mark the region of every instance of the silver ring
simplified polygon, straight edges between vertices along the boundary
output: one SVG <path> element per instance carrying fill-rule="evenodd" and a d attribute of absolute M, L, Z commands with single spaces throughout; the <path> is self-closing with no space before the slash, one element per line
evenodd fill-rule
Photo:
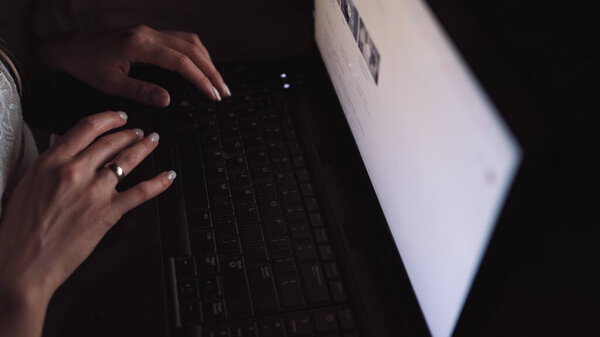
<path fill-rule="evenodd" d="M 105 167 L 107 168 L 113 172 L 116 176 L 119 182 L 125 178 L 125 173 L 122 167 L 114 163 L 111 163 Z"/>

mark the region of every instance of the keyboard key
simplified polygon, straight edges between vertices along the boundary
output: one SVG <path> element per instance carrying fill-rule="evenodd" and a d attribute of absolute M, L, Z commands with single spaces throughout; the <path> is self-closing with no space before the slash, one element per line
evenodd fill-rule
<path fill-rule="evenodd" d="M 272 140 L 281 139 L 282 137 L 282 132 L 281 128 L 277 127 L 268 127 L 270 128 L 265 128 L 262 130 L 262 134 L 265 140 Z"/>
<path fill-rule="evenodd" d="M 344 287 L 341 281 L 339 280 L 329 281 L 333 299 L 336 302 L 344 302 L 348 300 L 348 298 Z"/>
<path fill-rule="evenodd" d="M 263 151 L 251 151 L 249 150 L 247 154 L 248 162 L 252 165 L 261 165 L 268 164 L 267 152 Z"/>
<path fill-rule="evenodd" d="M 240 238 L 241 236 L 243 242 L 251 241 L 255 241 L 262 240 L 262 232 L 259 224 L 255 223 L 250 223 L 246 224 L 241 224 L 240 227 Z"/>
<path fill-rule="evenodd" d="M 238 187 L 249 186 L 250 184 L 250 175 L 247 170 L 241 170 L 237 171 L 233 171 L 231 174 L 231 183 L 234 187 Z"/>
<path fill-rule="evenodd" d="M 295 223 L 289 225 L 292 240 L 296 241 L 301 240 L 310 239 L 312 238 L 311 236 L 310 229 L 307 223 Z"/>
<path fill-rule="evenodd" d="M 217 235 L 217 249 L 220 255 L 235 254 L 241 254 L 241 249 L 239 239 L 238 237 L 227 235 Z"/>
<path fill-rule="evenodd" d="M 254 185 L 257 196 L 260 198 L 271 196 L 277 194 L 277 188 L 274 182 L 255 182 Z"/>
<path fill-rule="evenodd" d="M 247 261 L 252 261 L 257 260 L 261 261 L 266 260 L 267 257 L 266 252 L 266 248 L 264 244 L 259 242 L 255 242 L 257 243 L 248 243 L 244 248 L 244 254 Z"/>
<path fill-rule="evenodd" d="M 299 182 L 310 182 L 310 176 L 307 169 L 303 168 L 299 168 L 301 169 L 297 169 L 296 172 L 298 179 Z"/>
<path fill-rule="evenodd" d="M 222 144 L 219 135 L 216 135 L 212 134 L 214 135 L 209 135 L 206 137 L 202 137 L 201 142 L 202 150 L 206 152 L 213 151 L 221 151 L 222 149 Z"/>
<path fill-rule="evenodd" d="M 198 280 L 198 286 L 200 298 L 204 301 L 208 299 L 212 299 L 218 297 L 221 293 L 219 284 L 217 276 L 212 276 L 208 277 L 203 277 Z"/>
<path fill-rule="evenodd" d="M 233 155 L 239 155 L 243 154 L 244 150 L 241 140 L 237 139 L 233 138 L 235 139 L 224 139 L 223 142 L 223 149 L 224 151 Z"/>
<path fill-rule="evenodd" d="M 334 311 L 321 311 L 314 314 L 315 330 L 318 332 L 331 332 L 338 331 L 338 327 L 337 323 L 336 314 Z"/>
<path fill-rule="evenodd" d="M 230 158 L 229 158 L 226 163 L 228 168 L 231 170 L 240 170 L 247 169 L 248 166 L 246 158 L 242 156 L 238 156 Z"/>
<path fill-rule="evenodd" d="M 325 274 L 329 279 L 334 278 L 339 278 L 340 276 L 339 272 L 335 263 L 327 263 L 325 264 L 324 265 Z"/>
<path fill-rule="evenodd" d="M 281 156 L 276 157 L 270 153 L 272 159 L 271 160 L 275 172 L 288 172 L 292 171 L 292 164 L 290 158 L 286 156 Z"/>
<path fill-rule="evenodd" d="M 313 331 L 310 316 L 304 315 L 285 320 L 287 321 L 287 329 L 291 337 L 292 336 L 304 336 L 312 334 Z"/>
<path fill-rule="evenodd" d="M 296 188 L 287 188 L 285 187 L 280 190 L 282 201 L 284 205 L 297 204 L 301 203 L 302 200 L 300 194 Z"/>
<path fill-rule="evenodd" d="M 198 275 L 202 275 L 214 273 L 218 273 L 218 260 L 214 254 L 210 254 L 212 255 L 200 256 L 196 257 L 195 262 L 196 260 L 196 266 Z"/>
<path fill-rule="evenodd" d="M 214 236 L 212 231 L 205 230 L 203 231 L 190 231 L 190 238 L 191 248 L 193 252 L 198 253 L 202 252 L 215 251 Z"/>
<path fill-rule="evenodd" d="M 234 258 L 226 259 L 221 261 L 221 277 L 223 288 L 226 298 L 227 306 L 227 310 L 230 316 L 243 316 L 251 313 L 251 309 L 250 296 L 248 291 L 247 284 L 245 265 L 241 257 L 236 257 Z"/>
<path fill-rule="evenodd" d="M 235 201 L 236 204 L 242 204 L 255 203 L 254 193 L 253 192 L 251 187 L 247 187 L 243 188 L 237 189 L 233 191 L 233 197 Z"/>
<path fill-rule="evenodd" d="M 319 207 L 316 199 L 312 197 L 305 197 L 305 202 L 306 208 L 308 212 L 313 212 L 318 211 Z"/>
<path fill-rule="evenodd" d="M 221 132 L 225 139 L 226 138 L 232 138 L 239 137 L 240 133 L 240 128 L 237 126 L 233 125 L 229 125 L 225 126 L 225 125 L 221 128 Z"/>
<path fill-rule="evenodd" d="M 319 303 L 326 302 L 330 300 L 329 293 L 328 293 L 326 281 L 321 268 L 318 264 L 314 263 L 307 264 L 302 264 L 300 268 L 302 276 L 307 293 L 307 298 L 309 303 Z"/>
<path fill-rule="evenodd" d="M 272 172 L 270 167 L 266 165 L 259 165 L 261 166 L 256 166 L 252 167 L 252 174 L 254 181 L 269 181 L 273 179 L 273 177 Z"/>
<path fill-rule="evenodd" d="M 282 321 L 270 321 L 268 322 L 259 323 L 258 325 L 259 331 L 259 336 L 262 337 L 285 337 L 285 334 L 283 326 L 281 322 Z"/>
<path fill-rule="evenodd" d="M 180 258 L 175 260 L 175 265 L 176 275 L 178 279 L 181 278 L 192 277 L 196 274 L 194 259 L 193 257 L 189 257 L 187 258 Z"/>
<path fill-rule="evenodd" d="M 323 228 L 318 228 L 313 231 L 315 238 L 316 242 L 320 244 L 327 243 L 328 243 L 329 240 L 325 229 Z"/>
<path fill-rule="evenodd" d="M 277 181 L 277 183 L 281 186 L 288 186 L 292 187 L 296 186 L 296 180 L 293 172 L 278 172 L 275 177 Z"/>
<path fill-rule="evenodd" d="M 220 300 L 206 301 L 203 302 L 203 311 L 202 309 L 204 321 L 210 321 L 221 320 L 225 318 L 225 306 L 222 299 L 218 299 Z"/>
<path fill-rule="evenodd" d="M 259 217 L 258 210 L 257 206 L 252 204 L 248 205 L 238 205 L 236 208 L 236 214 L 240 222 L 258 222 Z"/>
<path fill-rule="evenodd" d="M 217 217 L 222 216 L 232 216 L 233 214 L 233 209 L 231 201 L 228 199 L 222 199 L 224 200 L 219 200 L 211 201 L 211 208 L 213 216 Z"/>
<path fill-rule="evenodd" d="M 306 167 L 306 163 L 304 157 L 301 155 L 296 155 L 292 157 L 292 159 L 294 167 L 299 168 Z"/>
<path fill-rule="evenodd" d="M 222 181 L 227 179 L 227 177 L 225 165 L 213 165 L 211 166 L 207 166 L 206 169 L 206 176 L 208 181 Z"/>
<path fill-rule="evenodd" d="M 260 265 L 256 266 L 252 266 L 248 267 L 248 278 L 253 300 L 255 312 L 257 313 L 272 312 L 278 310 L 278 306 L 272 271 L 268 265 Z"/>
<path fill-rule="evenodd" d="M 297 256 L 299 260 L 308 260 L 317 258 L 317 252 L 315 247 L 313 243 L 300 243 L 295 245 L 296 256 Z"/>
<path fill-rule="evenodd" d="M 346 308 L 338 310 L 338 317 L 340 324 L 341 328 L 344 330 L 355 330 L 356 326 L 352 312 L 353 311 L 349 308 Z"/>
<path fill-rule="evenodd" d="M 208 228 L 212 227 L 212 223 L 211 216 L 209 211 L 198 211 L 196 212 L 188 212 L 188 225 L 192 228 Z"/>
<path fill-rule="evenodd" d="M 209 151 L 205 152 L 204 157 L 206 163 L 209 164 L 213 163 L 215 164 L 219 164 L 224 163 L 223 152 L 219 150 L 215 150 L 217 151 Z"/>
<path fill-rule="evenodd" d="M 228 198 L 230 195 L 230 191 L 229 184 L 225 181 L 221 181 L 219 182 L 209 182 L 208 187 L 208 194 L 210 199 L 214 198 L 225 199 L 223 198 Z"/>
<path fill-rule="evenodd" d="M 241 326 L 233 327 L 230 329 L 231 335 L 233 337 L 256 337 L 257 335 L 257 331 L 254 325 L 250 324 L 251 325 L 245 325 Z"/>
<path fill-rule="evenodd" d="M 290 255 L 284 255 L 286 256 L 282 256 L 272 257 L 271 260 L 273 268 L 276 274 L 295 273 L 296 269 L 294 261 Z"/>
<path fill-rule="evenodd" d="M 290 276 L 277 279 L 277 285 L 279 290 L 281 305 L 286 308 L 299 306 L 304 305 L 304 297 L 301 289 L 300 282 L 296 276 Z"/>
<path fill-rule="evenodd" d="M 289 254 L 290 248 L 288 239 L 284 237 L 277 237 L 279 238 L 274 238 L 269 240 L 268 243 L 270 253 L 274 255 Z"/>
<path fill-rule="evenodd" d="M 278 216 L 271 216 L 263 218 L 263 228 L 266 236 L 267 235 L 271 234 L 284 233 L 285 231 L 285 224 L 282 217 Z"/>
<path fill-rule="evenodd" d="M 288 146 L 291 154 L 294 155 L 301 155 L 302 151 L 301 150 L 301 146 L 298 142 L 294 141 L 290 141 L 292 142 L 288 142 Z"/>
<path fill-rule="evenodd" d="M 310 183 L 301 183 L 300 186 L 301 191 L 304 196 L 312 196 L 316 195 L 314 193 L 313 185 Z"/>
<path fill-rule="evenodd" d="M 304 207 L 300 205 L 296 205 L 294 206 L 288 206 L 284 207 L 284 213 L 288 221 L 302 221 L 307 219 L 306 217 L 306 213 Z"/>
<path fill-rule="evenodd" d="M 203 328 L 202 333 L 202 337 L 230 337 L 229 330 L 227 327 L 221 327 L 215 328 L 209 327 L 207 328 Z"/>
<path fill-rule="evenodd" d="M 231 216 L 227 216 L 223 217 L 219 217 L 214 219 L 214 230 L 216 234 L 226 234 L 235 235 L 239 232 L 237 232 L 237 227 L 235 218 Z"/>
<path fill-rule="evenodd" d="M 312 227 L 321 227 L 325 225 L 324 221 L 321 214 L 319 213 L 309 213 L 309 219 Z"/>
<path fill-rule="evenodd" d="M 191 302 L 182 304 L 181 304 L 179 309 L 181 321 L 182 325 L 187 325 L 201 322 L 201 314 L 200 303 L 196 302 Z"/>
<path fill-rule="evenodd" d="M 263 147 L 264 145 L 262 137 L 261 135 L 250 133 L 252 134 L 246 135 L 244 137 L 244 143 L 248 152 L 255 151 L 260 151 Z"/>
<path fill-rule="evenodd" d="M 260 201 L 259 202 L 259 207 L 261 216 L 276 215 L 280 215 L 281 211 L 280 205 L 278 200 L 274 198 L 267 198 L 269 199 L 264 199 Z"/>
<path fill-rule="evenodd" d="M 323 246 L 319 246 L 319 252 L 322 260 L 326 261 L 330 261 L 334 259 L 334 254 L 332 249 L 331 246 L 327 245 L 321 245 Z"/>
<path fill-rule="evenodd" d="M 179 282 L 177 287 L 178 293 L 178 297 L 180 301 L 184 300 L 195 299 L 197 298 L 199 294 L 198 287 L 196 280 L 187 280 L 185 281 L 181 281 Z"/>

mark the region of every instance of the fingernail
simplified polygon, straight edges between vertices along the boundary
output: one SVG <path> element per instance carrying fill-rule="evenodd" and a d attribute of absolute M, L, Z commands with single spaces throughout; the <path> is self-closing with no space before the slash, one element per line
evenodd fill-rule
<path fill-rule="evenodd" d="M 169 95 L 162 90 L 154 90 L 151 96 L 151 102 L 152 104 L 157 106 L 164 107 L 168 106 L 170 103 L 170 99 Z"/>
<path fill-rule="evenodd" d="M 177 175 L 175 171 L 171 170 L 167 173 L 167 179 L 171 180 L 172 182 L 176 177 Z"/>
<path fill-rule="evenodd" d="M 212 87 L 211 89 L 217 101 L 221 101 L 222 100 L 221 96 L 218 91 L 215 87 Z"/>
<path fill-rule="evenodd" d="M 152 132 L 154 133 L 151 133 L 148 137 L 149 140 L 153 142 L 157 142 L 158 141 L 160 137 L 159 136 L 156 132 Z"/>
<path fill-rule="evenodd" d="M 227 85 L 225 83 L 224 85 L 224 89 L 227 94 L 227 97 L 231 97 L 232 95 L 231 91 Z"/>
<path fill-rule="evenodd" d="M 118 113 L 120 117 L 124 120 L 127 120 L 128 118 L 127 114 L 126 113 L 122 111 L 118 111 L 117 113 Z"/>
<path fill-rule="evenodd" d="M 144 133 L 143 130 L 142 130 L 138 128 L 132 130 L 136 133 L 135 134 L 140 138 L 143 137 Z"/>

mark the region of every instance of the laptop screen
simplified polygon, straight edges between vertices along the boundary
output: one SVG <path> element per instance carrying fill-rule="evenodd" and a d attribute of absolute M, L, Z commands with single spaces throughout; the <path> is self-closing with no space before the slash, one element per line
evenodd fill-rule
<path fill-rule="evenodd" d="M 402 259 L 431 332 L 436 337 L 451 336 L 521 159 L 521 148 L 427 5 L 421 0 L 316 0 L 316 40 Z"/>

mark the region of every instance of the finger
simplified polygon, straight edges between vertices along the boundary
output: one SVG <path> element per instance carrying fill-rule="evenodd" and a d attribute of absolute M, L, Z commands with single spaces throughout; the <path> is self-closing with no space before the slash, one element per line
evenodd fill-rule
<path fill-rule="evenodd" d="M 108 111 L 88 116 L 80 121 L 58 140 L 56 146 L 49 150 L 64 155 L 74 157 L 89 146 L 95 139 L 104 133 L 112 129 L 122 126 L 126 123 L 127 117 L 126 113 L 119 111 Z"/>
<path fill-rule="evenodd" d="M 112 159 L 120 152 L 124 149 L 132 145 L 143 137 L 143 131 L 140 129 L 132 129 L 130 130 L 124 130 L 102 137 L 97 140 L 79 155 L 78 158 L 87 162 L 93 167 L 100 167 L 107 162 Z"/>
<path fill-rule="evenodd" d="M 208 50 L 201 41 L 197 34 L 179 31 L 178 31 L 161 30 L 162 33 L 173 36 L 177 38 L 182 39 L 188 42 L 197 46 L 201 50 L 203 55 L 210 59 L 211 58 L 210 54 Z"/>
<path fill-rule="evenodd" d="M 133 145 L 120 152 L 111 162 L 114 163 L 123 169 L 125 176 L 136 167 L 155 149 L 158 144 L 159 136 L 157 133 L 152 133 Z M 119 180 L 115 173 L 108 169 L 104 169 L 100 171 L 100 175 L 101 175 L 99 180 L 101 184 L 107 184 L 111 182 L 116 186 Z"/>
<path fill-rule="evenodd" d="M 223 97 L 230 97 L 231 93 L 228 87 L 225 83 L 221 75 L 213 63 L 211 59 L 207 56 L 208 52 L 205 52 L 206 48 L 203 47 L 198 37 L 194 34 L 182 32 L 176 32 L 171 34 L 161 33 L 157 39 L 165 45 L 189 57 L 202 72 L 209 78 L 213 85 Z"/>
<path fill-rule="evenodd" d="M 213 100 L 218 101 L 221 99 L 221 95 L 214 87 L 210 80 L 198 67 L 190 57 L 174 49 L 161 45 L 156 45 L 147 45 L 138 50 L 139 53 L 136 58 L 139 61 L 156 65 L 169 70 L 177 72 L 191 82 Z"/>
<path fill-rule="evenodd" d="M 121 193 L 116 194 L 113 200 L 113 206 L 115 210 L 121 214 L 125 213 L 145 202 L 155 197 L 166 190 L 172 183 L 176 176 L 174 170 L 162 173 L 150 180 L 145 181 Z"/>
<path fill-rule="evenodd" d="M 120 73 L 113 76 L 112 75 L 110 84 L 103 90 L 109 94 L 120 96 L 146 104 L 158 107 L 167 107 L 170 103 L 170 96 L 167 90 L 157 85 L 147 82 L 129 77 Z"/>

